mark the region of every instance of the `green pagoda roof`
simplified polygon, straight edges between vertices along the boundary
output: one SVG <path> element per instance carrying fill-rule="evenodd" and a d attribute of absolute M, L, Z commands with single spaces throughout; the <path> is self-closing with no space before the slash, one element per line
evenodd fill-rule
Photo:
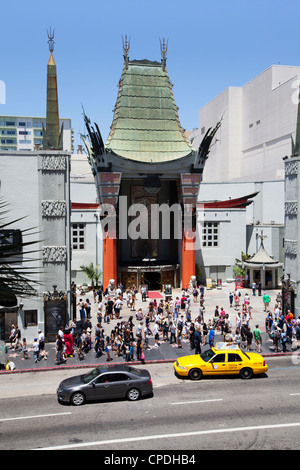
<path fill-rule="evenodd" d="M 143 162 L 152 163 L 170 161 L 185 157 L 195 151 L 191 145 L 185 137 L 180 122 L 170 80 L 165 65 L 156 61 L 138 60 L 128 61 L 126 57 L 119 85 L 119 89 L 111 130 L 105 145 L 106 150 L 128 159 Z"/>

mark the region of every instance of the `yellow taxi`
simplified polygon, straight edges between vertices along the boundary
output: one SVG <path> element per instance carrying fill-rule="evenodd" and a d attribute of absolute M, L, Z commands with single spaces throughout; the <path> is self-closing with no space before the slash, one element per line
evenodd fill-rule
<path fill-rule="evenodd" d="M 215 347 L 200 354 L 185 356 L 178 358 L 174 364 L 175 374 L 182 377 L 188 377 L 192 380 L 200 380 L 202 376 L 223 375 L 238 375 L 243 379 L 250 379 L 253 375 L 260 374 L 267 372 L 268 368 L 263 357 L 259 353 L 246 352 L 242 351 L 236 343 L 216 343 Z"/>

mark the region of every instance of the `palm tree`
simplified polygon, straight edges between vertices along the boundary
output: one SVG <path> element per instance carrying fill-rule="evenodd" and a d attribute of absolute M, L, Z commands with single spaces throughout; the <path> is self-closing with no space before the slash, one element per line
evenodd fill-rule
<path fill-rule="evenodd" d="M 26 248 L 37 243 L 37 241 L 25 241 L 27 237 L 37 234 L 33 228 L 22 230 L 17 230 L 10 227 L 24 218 L 17 219 L 10 221 L 6 221 L 9 212 L 8 205 L 4 199 L 0 197 L 0 305 L 5 306 L 15 306 L 17 303 L 17 297 L 30 297 L 38 295 L 36 288 L 40 283 L 30 277 L 38 275 L 37 267 L 27 266 L 27 263 L 32 263 L 33 259 L 27 256 L 39 251 L 37 250 L 25 251 Z"/>
<path fill-rule="evenodd" d="M 86 275 L 91 281 L 92 285 L 92 288 L 94 288 L 95 282 L 97 286 L 100 277 L 102 273 L 100 270 L 98 273 L 98 270 L 99 264 L 95 266 L 94 265 L 92 261 L 89 265 L 81 265 L 80 268 Z"/>

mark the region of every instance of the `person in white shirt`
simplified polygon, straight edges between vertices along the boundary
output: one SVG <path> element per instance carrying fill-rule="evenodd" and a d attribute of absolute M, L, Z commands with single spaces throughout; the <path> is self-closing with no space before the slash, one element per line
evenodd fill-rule
<path fill-rule="evenodd" d="M 155 347 L 159 348 L 159 321 L 156 321 L 154 327 L 154 333 L 155 343 Z"/>
<path fill-rule="evenodd" d="M 147 325 L 146 325 L 144 329 L 144 335 L 145 349 L 150 349 L 149 344 L 149 331 Z"/>
<path fill-rule="evenodd" d="M 34 338 L 33 347 L 33 352 L 35 363 L 36 363 L 40 360 L 39 353 L 39 343 L 38 338 Z"/>
<path fill-rule="evenodd" d="M 43 332 L 40 330 L 38 330 L 38 337 L 39 349 L 40 355 L 43 354 L 44 361 L 45 360 L 47 360 L 47 354 L 45 350 L 45 340 Z"/>
<path fill-rule="evenodd" d="M 114 308 L 116 319 L 119 319 L 121 307 L 122 307 L 122 301 L 119 297 L 115 300 L 114 304 Z"/>
<path fill-rule="evenodd" d="M 143 326 L 143 321 L 141 321 L 137 327 L 136 335 L 138 336 L 142 336 Z"/>

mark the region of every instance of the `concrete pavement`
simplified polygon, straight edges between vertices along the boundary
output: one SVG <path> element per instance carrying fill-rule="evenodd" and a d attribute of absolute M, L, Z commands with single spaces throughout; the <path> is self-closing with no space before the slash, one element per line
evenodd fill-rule
<path fill-rule="evenodd" d="M 46 343 L 46 349 L 48 356 L 47 360 L 42 359 L 39 363 L 34 363 L 32 345 L 29 345 L 29 359 L 22 359 L 22 351 L 15 352 L 8 350 L 8 359 L 15 363 L 16 369 L 13 373 L 51 370 L 55 369 L 70 368 L 94 367 L 102 363 L 106 363 L 106 354 L 97 359 L 93 349 L 88 352 L 83 360 L 78 361 L 76 353 L 73 358 L 68 358 L 67 363 L 59 366 L 55 365 L 56 360 L 55 353 L 55 343 Z M 215 307 L 224 308 L 225 312 L 229 314 L 233 327 L 233 333 L 235 330 L 237 310 L 242 311 L 242 308 L 230 307 L 229 300 L 229 293 L 234 291 L 234 284 L 227 285 L 223 285 L 221 289 L 205 289 L 204 301 L 205 311 L 204 319 L 207 324 L 214 315 Z M 177 357 L 195 353 L 190 350 L 190 345 L 188 339 L 183 339 L 182 344 L 182 350 L 175 345 L 161 340 L 159 348 L 154 347 L 154 339 L 151 335 L 149 342 L 150 346 L 150 350 L 145 350 L 145 363 L 173 362 Z M 262 333 L 263 341 L 261 353 L 264 355 L 274 355 L 273 344 L 265 330 L 265 315 L 263 301 L 261 296 L 252 296 L 252 289 L 240 289 L 241 295 L 240 305 L 242 305 L 245 294 L 248 293 L 250 298 L 250 304 L 252 307 L 252 318 L 250 321 L 250 326 L 252 331 L 257 323 Z M 116 326 L 117 322 L 127 321 L 132 314 L 135 332 L 139 322 L 135 316 L 137 310 L 141 308 L 145 314 L 149 303 L 149 298 L 146 302 L 142 302 L 141 294 L 137 294 L 136 306 L 136 310 L 132 312 L 126 305 L 125 294 L 122 308 L 119 320 L 113 319 L 110 324 L 102 323 L 106 334 L 110 335 L 112 329 Z M 89 298 L 92 308 L 91 314 L 92 332 L 92 338 L 94 338 L 94 328 L 97 322 L 97 303 L 94 303 L 93 294 L 90 292 L 81 297 L 85 299 Z M 199 301 L 195 303 L 191 295 L 191 301 L 192 321 L 196 318 L 199 312 Z M 273 312 L 279 290 L 273 291 L 267 290 L 271 298 L 270 309 Z M 124 362 L 123 357 L 116 357 L 113 351 L 110 357 L 114 357 L 110 364 Z M 173 289 L 172 294 L 172 298 L 181 297 L 181 289 Z M 216 334 L 215 342 L 223 340 L 223 336 Z M 202 351 L 210 347 L 206 345 L 202 347 Z M 255 351 L 255 345 L 253 340 L 252 346 L 252 350 Z M 287 352 L 291 352 L 290 344 L 287 348 Z M 1 371 L 0 373 L 4 374 L 8 371 Z M 135 361 L 130 364 L 140 363 Z M 79 311 L 76 318 L 79 319 Z"/>

